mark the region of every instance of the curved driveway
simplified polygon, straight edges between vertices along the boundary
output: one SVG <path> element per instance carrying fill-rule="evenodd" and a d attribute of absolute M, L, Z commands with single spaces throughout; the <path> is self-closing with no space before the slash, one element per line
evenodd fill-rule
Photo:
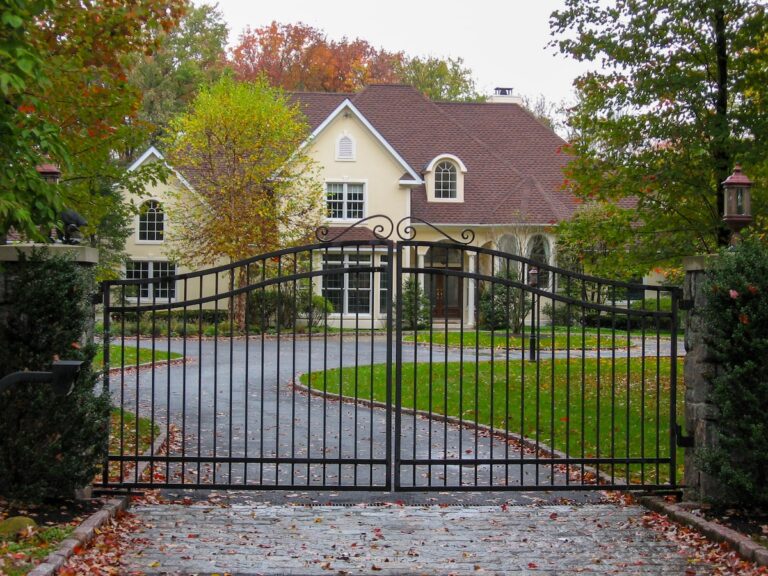
<path fill-rule="evenodd" d="M 334 488 L 344 486 L 379 488 L 386 484 L 386 449 L 388 432 L 387 411 L 357 402 L 346 402 L 309 395 L 291 386 L 295 375 L 306 372 L 356 366 L 359 377 L 368 377 L 367 367 L 387 361 L 387 345 L 385 336 L 334 336 L 323 338 L 249 338 L 206 340 L 156 339 L 155 348 L 183 353 L 188 360 L 180 365 L 159 366 L 152 370 L 128 371 L 111 376 L 110 383 L 115 403 L 150 418 L 167 431 L 169 422 L 177 427 L 179 440 L 169 454 L 177 460 L 164 469 L 168 483 L 198 483 L 212 486 L 249 485 L 272 487 Z M 399 458 L 414 460 L 415 464 L 399 468 L 402 487 L 423 488 L 542 486 L 568 483 L 565 473 L 555 465 L 528 463 L 534 451 L 485 432 L 407 413 L 401 422 Z M 491 360 L 491 351 L 456 350 L 403 344 L 403 362 L 417 363 Z M 425 459 L 461 459 L 454 464 L 427 465 Z M 495 352 L 496 360 L 519 358 L 520 352 Z M 542 358 L 566 356 L 564 352 L 542 352 Z M 141 338 L 139 346 L 152 347 L 152 340 Z M 630 355 L 639 355 L 640 347 L 633 347 Z M 657 352 L 655 342 L 647 354 Z M 119 359 L 112 359 L 112 366 L 119 365 Z"/>

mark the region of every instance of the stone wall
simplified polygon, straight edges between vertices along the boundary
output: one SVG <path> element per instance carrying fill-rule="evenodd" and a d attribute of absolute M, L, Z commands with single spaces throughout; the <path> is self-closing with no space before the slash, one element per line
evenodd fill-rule
<path fill-rule="evenodd" d="M 685 342 L 686 354 L 684 366 L 686 435 L 693 438 L 694 446 L 685 449 L 685 470 L 684 481 L 686 488 L 686 499 L 717 499 L 722 493 L 718 482 L 700 469 L 695 455 L 696 451 L 708 447 L 714 446 L 717 441 L 716 430 L 717 414 L 712 403 L 708 401 L 711 386 L 710 378 L 717 373 L 718 367 L 712 360 L 707 344 L 707 330 L 703 311 L 707 301 L 707 294 L 704 288 L 708 264 L 714 257 L 694 257 L 685 260 L 686 275 L 683 290 L 683 299 L 692 305 L 687 314 L 685 325 Z"/>

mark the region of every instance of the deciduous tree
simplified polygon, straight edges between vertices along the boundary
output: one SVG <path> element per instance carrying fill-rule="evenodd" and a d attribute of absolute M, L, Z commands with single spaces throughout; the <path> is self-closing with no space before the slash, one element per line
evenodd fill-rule
<path fill-rule="evenodd" d="M 61 140 L 58 127 L 47 118 L 43 110 L 46 101 L 39 96 L 51 87 L 45 64 L 45 52 L 30 36 L 36 21 L 44 11 L 53 5 L 52 1 L 7 0 L 0 10 L 0 106 L 0 236 L 4 236 L 10 228 L 36 239 L 43 238 L 39 228 L 50 228 L 56 221 L 62 206 L 57 188 L 41 179 L 35 168 L 45 162 L 53 162 L 66 166 L 70 159 Z"/>
<path fill-rule="evenodd" d="M 228 30 L 218 7 L 206 4 L 196 6 L 187 0 L 184 15 L 179 23 L 167 32 L 161 32 L 159 48 L 155 52 L 137 54 L 129 74 L 129 80 L 132 86 L 140 92 L 142 100 L 137 116 L 138 120 L 149 124 L 151 132 L 148 144 L 157 144 L 172 117 L 181 112 L 194 96 L 202 85 L 216 80 L 226 65 L 226 48 Z"/>
<path fill-rule="evenodd" d="M 195 193 L 179 192 L 169 207 L 170 220 L 175 223 L 169 235 L 178 261 L 194 265 L 210 265 L 225 258 L 232 262 L 304 241 L 323 218 L 324 199 L 322 186 L 316 175 L 315 167 L 303 146 L 309 134 L 308 125 L 297 106 L 289 104 L 280 89 L 271 87 L 265 77 L 253 82 L 238 82 L 227 75 L 198 94 L 187 111 L 173 120 L 166 146 L 170 162 L 188 176 Z M 244 299 L 237 299 L 235 315 L 241 328 L 245 318 Z M 238 286 L 245 282 L 245 269 L 240 268 Z"/>
<path fill-rule="evenodd" d="M 254 29 L 248 28 L 241 34 L 238 44 L 231 52 L 231 64 L 238 78 L 244 80 L 253 80 L 264 74 L 273 86 L 279 86 L 286 90 L 337 92 L 349 92 L 358 90 L 371 82 L 391 82 L 396 80 L 394 65 L 401 59 L 402 55 L 375 49 L 365 40 L 344 38 L 339 41 L 329 40 L 321 30 L 301 23 L 293 24 L 281 24 L 274 22 L 267 26 Z"/>
<path fill-rule="evenodd" d="M 631 232 L 639 253 L 654 253 L 659 261 L 710 250 L 727 241 L 727 231 L 722 224 L 722 184 L 737 160 L 744 163 L 747 173 L 761 174 L 760 166 L 768 156 L 768 112 L 763 95 L 768 73 L 768 54 L 764 49 L 768 26 L 764 5 L 753 0 L 621 0 L 607 4 L 599 0 L 566 0 L 564 8 L 552 14 L 551 26 L 559 51 L 577 60 L 593 63 L 592 70 L 576 80 L 579 99 L 568 118 L 575 138 L 571 145 L 574 158 L 567 171 L 572 190 L 583 199 L 617 200 L 635 198 L 635 226 Z M 755 189 L 758 207 L 764 183 L 760 180 Z"/>
<path fill-rule="evenodd" d="M 413 86 L 433 101 L 463 101 L 468 102 L 485 100 L 485 98 L 477 92 L 471 69 L 465 66 L 462 58 L 455 58 L 441 59 L 436 57 L 414 58 L 404 59 L 398 69 L 398 76 L 400 81 Z"/>

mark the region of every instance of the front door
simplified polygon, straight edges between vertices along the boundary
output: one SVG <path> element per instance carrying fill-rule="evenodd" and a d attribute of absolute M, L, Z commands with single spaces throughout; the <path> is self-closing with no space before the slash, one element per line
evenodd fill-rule
<path fill-rule="evenodd" d="M 446 274 L 435 274 L 432 301 L 434 303 L 432 312 L 434 318 L 461 318 L 462 288 L 463 284 L 460 277 Z M 448 268 L 445 270 L 454 270 L 454 268 Z"/>

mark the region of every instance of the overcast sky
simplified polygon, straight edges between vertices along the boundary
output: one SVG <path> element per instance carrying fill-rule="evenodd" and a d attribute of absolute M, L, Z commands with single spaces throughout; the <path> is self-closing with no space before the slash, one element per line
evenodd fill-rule
<path fill-rule="evenodd" d="M 567 60 L 547 44 L 551 38 L 549 32 L 549 14 L 563 5 L 563 0 L 477 0 L 471 3 L 464 0 L 388 0 L 380 2 L 333 0 L 274 0 L 270 1 L 218 0 L 218 4 L 230 29 L 230 43 L 235 42 L 245 26 L 258 27 L 276 21 L 282 23 L 302 22 L 322 30 L 332 39 L 360 37 L 376 47 L 392 51 L 402 51 L 411 56 L 461 57 L 473 71 L 477 87 L 481 93 L 490 94 L 496 86 L 512 87 L 517 94 L 534 97 L 541 94 L 554 103 L 572 99 L 571 82 L 584 69 L 577 63 Z"/>

